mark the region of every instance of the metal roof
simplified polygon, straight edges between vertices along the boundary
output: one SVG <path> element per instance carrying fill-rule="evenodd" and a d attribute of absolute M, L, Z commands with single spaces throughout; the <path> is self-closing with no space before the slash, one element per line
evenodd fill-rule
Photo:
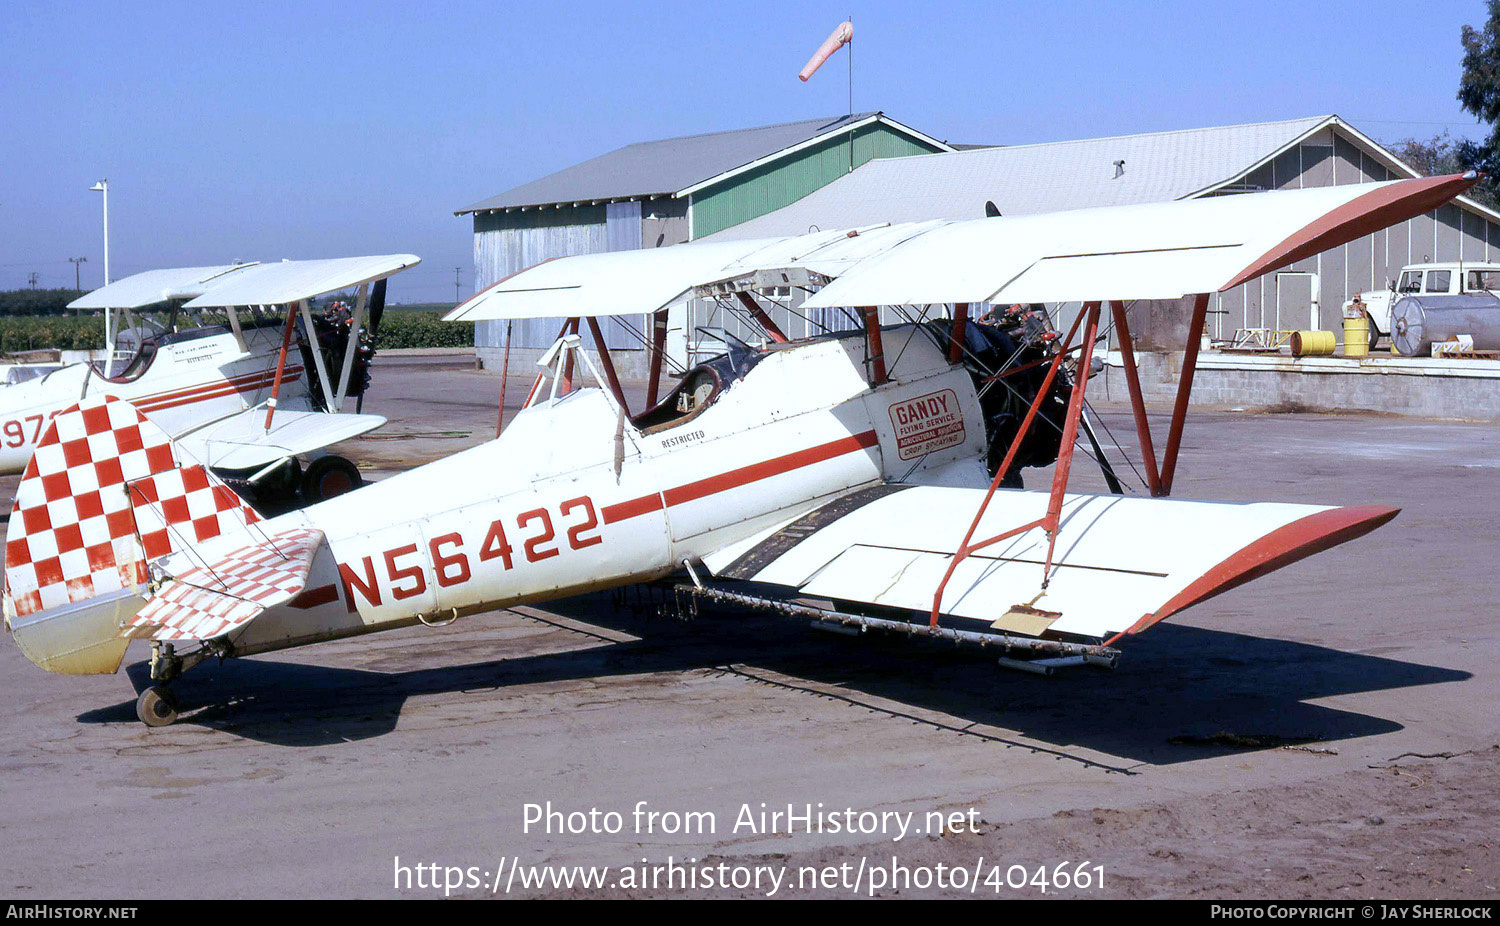
<path fill-rule="evenodd" d="M 709 239 L 752 238 L 802 233 L 812 228 L 845 228 L 876 223 L 984 217 L 986 201 L 993 201 L 1003 216 L 1024 215 L 1092 207 L 1178 200 L 1222 189 L 1330 124 L 1379 153 L 1398 176 L 1416 176 L 1414 171 L 1334 115 L 1284 121 L 971 150 L 872 161 L 790 205 L 712 235 Z"/>
<path fill-rule="evenodd" d="M 584 203 L 676 194 L 753 163 L 863 123 L 877 121 L 909 135 L 945 148 L 944 144 L 874 111 L 842 116 L 797 121 L 773 125 L 635 143 L 572 166 L 456 211 L 456 215 L 521 207 Z"/>

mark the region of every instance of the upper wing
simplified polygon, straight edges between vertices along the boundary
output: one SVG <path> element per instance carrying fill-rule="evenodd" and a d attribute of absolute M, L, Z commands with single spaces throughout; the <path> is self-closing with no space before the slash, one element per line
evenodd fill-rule
<path fill-rule="evenodd" d="M 219 279 L 186 304 L 185 308 L 211 308 L 235 306 L 288 304 L 382 279 L 418 264 L 421 258 L 411 254 L 397 254 L 357 257 L 276 262 L 259 264 Z"/>
<path fill-rule="evenodd" d="M 1438 207 L 1476 182 L 1472 174 L 1308 189 L 1207 197 L 1195 200 L 1087 209 L 1039 215 L 890 225 L 779 238 L 697 242 L 662 248 L 561 257 L 518 272 L 471 298 L 445 318 L 471 320 L 648 313 L 727 280 L 751 281 L 744 288 L 774 285 L 823 286 L 805 303 L 809 308 L 966 302 L 1056 302 L 1174 298 L 1229 289 L 1249 279 Z M 785 283 L 767 275 L 785 273 Z"/>
<path fill-rule="evenodd" d="M 807 307 L 976 302 L 1018 303 L 1175 298 L 1227 290 L 1243 282 L 1437 207 L 1474 184 L 1476 174 L 1211 197 L 1201 199 L 956 222 L 933 230 L 857 266 L 808 300 Z"/>
<path fill-rule="evenodd" d="M 1042 585 L 1048 538 L 1040 527 L 982 549 L 960 562 L 942 598 L 942 614 L 987 621 L 998 629 L 1037 635 L 1044 630 L 1093 637 L 1139 631 L 1174 613 L 1260 575 L 1367 532 L 1393 518 L 1398 509 L 1379 507 L 1336 508 L 1282 503 L 1235 503 L 1072 495 L 1065 498 L 1049 585 Z M 809 596 L 855 601 L 925 613 L 985 493 L 981 489 L 881 486 L 834 501 L 754 543 L 707 557 L 704 562 L 717 576 L 779 585 Z M 1001 489 L 996 493 L 975 534 L 977 540 L 1032 521 L 1046 513 L 1048 493 Z M 1056 616 L 1041 619 L 1006 617 L 1015 605 L 1028 605 Z"/>
<path fill-rule="evenodd" d="M 252 407 L 176 437 L 174 442 L 195 459 L 212 468 L 231 470 L 257 468 L 283 458 L 310 452 L 371 431 L 385 424 L 386 419 L 378 415 L 308 411 L 280 408 L 274 413 L 271 430 L 264 429 L 266 408 Z"/>
<path fill-rule="evenodd" d="M 316 529 L 297 527 L 259 536 L 247 545 L 242 536 L 219 538 L 162 561 L 169 574 L 175 565 L 182 564 L 182 571 L 172 575 L 121 632 L 121 636 L 162 640 L 210 639 L 240 628 L 269 607 L 289 601 L 303 590 L 314 559 L 325 535 Z"/>
<path fill-rule="evenodd" d="M 161 269 L 141 272 L 111 283 L 69 302 L 68 308 L 79 309 L 120 308 L 135 309 L 171 299 L 196 297 L 229 274 L 241 272 L 256 265 L 256 262 L 203 267 Z"/>
<path fill-rule="evenodd" d="M 206 267 L 175 268 L 147 271 L 110 283 L 71 302 L 68 308 L 137 308 L 170 299 L 192 299 L 185 304 L 190 308 L 285 304 L 352 287 L 393 275 L 420 262 L 416 255 L 400 254 L 360 257 L 259 263 L 255 262 Z"/>
<path fill-rule="evenodd" d="M 652 312 L 676 299 L 693 286 L 723 277 L 724 268 L 763 247 L 786 239 L 757 239 L 751 240 L 680 245 L 661 248 L 587 254 L 546 261 L 497 282 L 455 308 L 443 320 L 483 320 L 536 317 L 582 317 Z"/>

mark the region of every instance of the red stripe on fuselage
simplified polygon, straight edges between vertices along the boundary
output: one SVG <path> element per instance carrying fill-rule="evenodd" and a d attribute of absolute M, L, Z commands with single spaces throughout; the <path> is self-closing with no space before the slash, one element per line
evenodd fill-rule
<path fill-rule="evenodd" d="M 682 504 L 831 459 L 852 452 L 873 447 L 879 442 L 876 432 L 872 430 L 834 441 L 668 489 L 662 492 L 603 507 L 601 514 L 606 525 L 662 509 L 664 497 L 666 507 Z"/>
<path fill-rule="evenodd" d="M 133 400 L 137 408 L 146 413 L 164 410 L 211 399 L 252 392 L 272 384 L 274 374 L 258 373 L 227 380 L 206 384 L 175 392 Z M 300 366 L 287 369 L 286 377 L 295 380 L 303 370 Z"/>
<path fill-rule="evenodd" d="M 240 384 L 260 380 L 269 380 L 275 375 L 273 370 L 258 370 L 219 380 L 198 383 L 190 386 L 144 396 L 134 401 L 148 402 L 161 401 L 182 397 L 206 388 L 218 387 L 234 384 Z M 300 365 L 288 368 L 300 372 Z"/>
<path fill-rule="evenodd" d="M 289 606 L 300 609 L 309 609 L 333 602 L 338 600 L 337 586 L 331 584 L 312 589 L 307 589 L 289 602 Z"/>

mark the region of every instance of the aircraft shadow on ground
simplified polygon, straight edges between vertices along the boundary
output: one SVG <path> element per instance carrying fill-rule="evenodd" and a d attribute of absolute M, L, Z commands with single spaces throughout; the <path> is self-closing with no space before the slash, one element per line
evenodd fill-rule
<path fill-rule="evenodd" d="M 555 612 L 640 637 L 624 643 L 579 634 L 580 649 L 391 673 L 283 662 L 271 657 L 203 663 L 173 684 L 185 709 L 179 724 L 196 724 L 250 739 L 288 746 L 322 745 L 380 736 L 393 730 L 409 698 L 441 694 L 493 698 L 495 690 L 564 680 L 731 667 L 748 680 L 771 681 L 791 693 L 828 694 L 891 715 L 909 728 L 913 719 L 950 727 L 1011 744 L 1019 737 L 1058 749 L 1083 748 L 1131 763 L 1165 764 L 1284 744 L 1317 744 L 1401 730 L 1402 725 L 1384 718 L 1307 702 L 1335 696 L 1470 679 L 1468 672 L 1282 640 L 1169 624 L 1129 641 L 1117 670 L 1078 667 L 1048 678 L 1003 671 L 981 651 L 872 634 L 858 639 L 812 631 L 797 621 L 741 613 L 704 615 L 690 625 L 613 610 L 606 596 L 588 596 L 549 605 Z M 80 722 L 136 722 L 132 702 L 80 714 Z M 127 668 L 138 690 L 149 682 L 143 661 Z"/>

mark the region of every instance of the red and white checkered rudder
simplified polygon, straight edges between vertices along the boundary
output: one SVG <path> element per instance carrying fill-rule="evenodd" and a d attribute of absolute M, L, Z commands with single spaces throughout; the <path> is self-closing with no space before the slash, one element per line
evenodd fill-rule
<path fill-rule="evenodd" d="M 149 562 L 185 547 L 234 531 L 249 534 L 248 525 L 260 519 L 232 490 L 197 463 L 181 455 L 168 436 L 123 398 L 93 397 L 58 413 L 49 423 L 19 484 L 6 536 L 4 598 L 6 622 L 27 655 L 72 664 L 78 648 L 107 629 L 92 618 L 87 634 L 61 630 L 82 620 L 83 603 L 106 598 L 120 603 L 109 609 L 114 636 L 144 600 Z M 65 612 L 75 617 L 45 630 L 40 617 Z M 115 671 L 118 656 L 113 667 L 85 671 Z"/>

